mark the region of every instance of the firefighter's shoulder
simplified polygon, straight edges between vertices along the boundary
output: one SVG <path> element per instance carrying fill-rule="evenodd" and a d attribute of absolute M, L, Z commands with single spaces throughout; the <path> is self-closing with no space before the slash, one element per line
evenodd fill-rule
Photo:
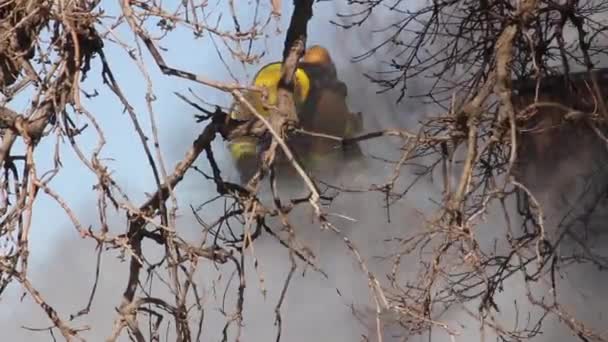
<path fill-rule="evenodd" d="M 278 87 L 281 77 L 282 62 L 272 62 L 261 67 L 254 77 L 253 81 L 253 85 L 266 88 L 268 92 L 268 103 L 271 105 L 275 105 L 277 100 L 277 93 Z M 298 67 L 295 74 L 296 98 L 296 102 L 300 103 L 306 101 L 310 91 L 311 85 L 311 80 L 309 75 L 306 71 L 299 67 Z"/>

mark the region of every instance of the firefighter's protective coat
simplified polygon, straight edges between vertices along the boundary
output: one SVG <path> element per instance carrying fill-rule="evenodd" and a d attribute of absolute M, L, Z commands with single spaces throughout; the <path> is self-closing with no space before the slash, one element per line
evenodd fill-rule
<path fill-rule="evenodd" d="M 295 75 L 295 91 L 294 95 L 299 118 L 302 128 L 307 131 L 339 137 L 351 137 L 361 129 L 361 118 L 357 115 L 350 112 L 346 103 L 347 89 L 346 85 L 337 78 L 335 67 L 327 50 L 319 46 L 312 46 L 306 53 L 299 65 Z M 346 150 L 340 148 L 340 144 L 334 140 L 306 135 L 297 135 L 290 138 L 289 144 L 307 168 L 313 168 L 327 161 L 339 159 L 347 159 L 360 156 L 359 146 L 353 146 Z M 261 116 L 268 116 L 269 112 L 264 103 L 270 106 L 276 105 L 278 85 L 281 74 L 281 62 L 275 62 L 262 67 L 253 80 L 253 84 L 267 89 L 267 98 L 263 99 L 259 92 L 244 94 L 247 99 Z M 246 182 L 258 169 L 259 152 L 260 142 L 254 137 L 240 137 L 231 141 L 229 147 L 242 181 Z M 237 120 L 249 120 L 255 116 L 242 105 L 235 104 L 230 118 Z M 278 160 L 280 168 L 285 161 Z"/>

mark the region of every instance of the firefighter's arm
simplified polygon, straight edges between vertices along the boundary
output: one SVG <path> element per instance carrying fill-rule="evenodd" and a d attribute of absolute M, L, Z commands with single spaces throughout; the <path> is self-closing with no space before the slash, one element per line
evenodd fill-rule
<path fill-rule="evenodd" d="M 357 113 L 349 112 L 347 116 L 347 119 L 345 132 L 345 136 L 351 137 L 362 131 L 363 127 L 363 122 L 362 113 L 358 112 Z M 332 88 L 342 96 L 345 98 L 348 96 L 348 89 L 345 83 L 337 79 L 336 79 L 334 83 Z"/>
<path fill-rule="evenodd" d="M 248 182 L 250 178 L 254 175 L 257 170 L 258 166 L 257 139 L 253 137 L 244 136 L 233 139 L 229 143 L 229 149 L 242 183 Z"/>
<path fill-rule="evenodd" d="M 228 142 L 228 148 L 231 156 L 234 162 L 238 172 L 242 180 L 251 174 L 255 170 L 257 163 L 257 140 L 255 137 L 247 136 L 240 136 L 232 139 Z M 243 121 L 251 120 L 253 116 L 250 112 L 241 106 L 235 104 L 230 115 L 230 120 Z M 245 96 L 255 107 L 258 103 L 257 98 L 246 92 Z"/>
<path fill-rule="evenodd" d="M 248 158 L 255 155 L 257 145 L 255 137 L 242 136 L 231 139 L 228 144 L 228 147 L 233 160 L 237 161 L 244 158 Z M 233 109 L 230 114 L 230 119 L 237 121 L 244 121 L 249 120 L 253 117 L 248 110 L 245 110 L 237 104 L 233 104 Z M 246 93 L 246 98 L 249 94 Z"/>
<path fill-rule="evenodd" d="M 336 81 L 334 85 L 334 89 L 342 96 L 346 98 L 348 95 L 348 89 L 345 83 L 341 81 L 337 80 Z"/>
<path fill-rule="evenodd" d="M 353 137 L 363 130 L 363 118 L 361 117 L 361 113 L 348 113 L 346 120 L 346 124 L 344 128 L 344 138 L 351 138 Z"/>
<path fill-rule="evenodd" d="M 238 160 L 250 157 L 256 155 L 257 151 L 257 145 L 255 137 L 249 137 L 245 136 L 243 137 L 239 137 L 234 139 L 229 142 L 229 148 L 231 156 L 234 160 Z"/>

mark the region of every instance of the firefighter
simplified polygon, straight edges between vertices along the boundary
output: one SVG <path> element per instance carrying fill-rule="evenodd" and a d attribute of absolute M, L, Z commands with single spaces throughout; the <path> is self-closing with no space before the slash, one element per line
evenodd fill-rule
<path fill-rule="evenodd" d="M 295 75 L 295 86 L 294 99 L 301 126 L 304 130 L 341 137 L 350 137 L 361 129 L 361 118 L 349 111 L 345 102 L 347 94 L 347 89 L 344 83 L 337 79 L 335 66 L 327 50 L 317 45 L 308 49 L 300 62 Z M 320 164 L 325 161 L 342 157 L 349 158 L 361 155 L 359 148 L 355 145 L 344 151 L 336 149 L 337 141 L 300 134 L 290 137 L 289 144 L 294 151 L 301 159 L 305 166 L 310 168 Z M 258 148 L 260 144 L 255 137 L 240 137 L 230 142 L 229 148 L 243 182 L 247 182 L 255 173 L 259 166 Z M 281 73 L 281 62 L 275 62 L 262 67 L 253 80 L 254 85 L 267 87 L 268 91 L 267 103 L 271 105 L 276 104 L 277 88 Z M 261 115 L 268 116 L 269 112 L 264 108 L 260 93 L 244 94 Z M 232 112 L 231 118 L 239 120 L 246 120 L 251 118 L 252 114 L 237 104 Z M 279 167 L 287 161 L 278 159 Z"/>

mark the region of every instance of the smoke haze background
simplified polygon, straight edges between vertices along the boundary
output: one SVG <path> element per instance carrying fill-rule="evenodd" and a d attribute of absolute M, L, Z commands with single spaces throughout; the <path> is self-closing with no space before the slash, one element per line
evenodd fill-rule
<path fill-rule="evenodd" d="M 298 238 L 315 252 L 320 268 L 330 275 L 327 280 L 309 268 L 303 277 L 301 261 L 288 291 L 282 310 L 284 341 L 360 341 L 362 333 L 374 340 L 373 329 L 369 330 L 352 315 L 350 305 L 363 310 L 368 307 L 373 309 L 366 278 L 341 238 L 310 223 L 312 216 L 308 210 L 298 210 L 291 218 Z M 33 226 L 30 278 L 33 284 L 64 319 L 85 307 L 94 279 L 96 254 L 93 241 L 80 239 L 60 208 L 50 200 L 41 198 Z M 364 51 L 377 36 L 366 31 L 366 26 L 354 31 L 344 31 L 328 23 L 335 11 L 333 3 L 321 2 L 315 5 L 315 13 L 309 25 L 309 43 L 326 45 L 334 55 L 340 78 L 349 86 L 349 105 L 353 111 L 363 112 L 366 131 L 390 127 L 416 128 L 417 122 L 436 109 L 411 100 L 395 105 L 394 94 L 376 95 L 376 89 L 361 74 L 381 66 L 381 61 L 373 57 L 358 64 L 351 64 L 349 58 Z M 412 188 L 406 197 L 391 207 L 391 223 L 387 222 L 386 211 L 381 193 L 341 194 L 328 210 L 354 218 L 357 223 L 335 217 L 334 222 L 355 244 L 375 275 L 384 283 L 392 265 L 389 260 L 383 261 L 375 257 L 390 255 L 398 246 L 384 242 L 387 238 L 412 234 L 422 229 L 421 215 L 437 209 L 431 200 L 441 196 L 441 186 L 425 179 Z M 254 245 L 267 297 L 262 296 L 259 278 L 253 267 L 251 252 L 247 252 L 247 286 L 245 299 L 243 341 L 273 341 L 276 333 L 274 308 L 290 266 L 288 251 L 265 233 Z M 161 119 L 161 147 L 171 170 L 203 127 L 193 125 L 192 110 L 174 97 L 172 91 L 191 87 L 208 102 L 228 105 L 229 99 L 225 95 L 178 80 L 162 76 L 149 62 L 158 99 L 156 108 Z M 119 105 L 112 99 L 93 111 L 103 113 L 102 126 L 111 128 L 105 155 L 117 159 L 112 165 L 120 182 L 136 204 L 144 199 L 143 193 L 154 191 L 154 181 L 147 170 L 136 175 L 128 171 L 139 169 L 146 164 L 139 145 Z M 90 341 L 101 341 L 108 337 L 127 281 L 128 262 L 120 262 L 118 250 L 103 252 L 101 276 L 90 314 L 76 320 L 71 326 L 89 325 L 92 329 L 82 335 Z M 564 304 L 592 327 L 599 328 L 605 323 L 601 313 L 608 303 L 605 290 L 606 276 L 590 267 L 578 267 L 564 272 L 559 289 Z M 48 332 L 29 332 L 20 326 L 42 328 L 51 325 L 43 312 L 28 296 L 20 302 L 22 288 L 14 282 L 2 298 L 0 328 L 6 341 L 50 341 Z M 221 266 L 218 271 L 208 261 L 203 261 L 197 274 L 205 313 L 203 340 L 220 340 L 225 318 L 217 311 L 222 302 L 223 290 L 234 268 L 228 264 Z M 63 161 L 67 170 L 74 166 L 72 173 L 66 173 L 54 184 L 74 207 L 84 224 L 98 225 L 95 197 L 90 190 L 94 177 L 82 176 L 68 148 L 64 148 L 66 156 Z M 184 46 L 192 47 L 190 39 L 182 34 L 171 40 L 166 57 L 171 63 L 187 70 L 196 70 L 214 79 L 227 79 L 231 76 L 225 71 L 208 41 L 193 48 L 197 53 L 183 53 Z M 215 186 L 190 172 L 177 189 L 181 211 L 176 230 L 191 241 L 200 242 L 202 228 L 192 217 L 189 206 L 195 206 L 214 196 Z M 114 71 L 138 111 L 144 115 L 145 82 L 134 77 L 131 65 L 119 48 L 107 47 Z M 335 183 L 364 188 L 372 184 L 382 184 L 392 173 L 392 166 L 367 157 L 365 169 L 346 169 Z M 520 324 L 525 320 L 526 301 L 521 277 L 515 276 L 506 283 L 504 291 L 497 297 L 501 325 L 513 326 L 516 300 L 519 306 Z M 461 334 L 455 341 L 482 341 L 478 322 L 456 307 L 440 318 Z M 476 234 L 489 251 L 497 240 L 504 240 L 504 223 L 498 208 L 492 208 L 485 224 L 478 226 Z M 379 139 L 362 143 L 366 155 L 395 160 L 399 157 L 399 140 Z M 533 341 L 571 341 L 575 339 L 563 326 L 554 322 L 544 326 L 546 334 Z M 220 139 L 213 144 L 223 172 L 235 181 L 236 175 Z M 269 54 L 260 65 L 280 58 L 284 36 L 281 32 L 267 41 Z M 402 277 L 416 277 L 419 266 L 419 255 L 413 254 L 402 261 Z M 124 215 L 112 215 L 109 229 L 114 233 L 124 233 L 126 226 Z M 162 248 L 146 241 L 143 252 L 155 263 L 162 254 Z M 223 211 L 221 203 L 214 203 L 203 210 L 203 217 L 211 222 Z M 103 97 L 111 98 L 108 91 L 101 87 L 99 76 L 92 74 L 84 86 L 97 88 Z M 291 4 L 285 1 L 280 27 L 286 29 L 292 11 Z M 259 65 L 244 69 L 234 65 L 234 71 L 244 79 L 250 78 Z M 236 289 L 233 283 L 229 288 L 226 308 L 233 311 Z M 152 290 L 154 296 L 169 297 L 158 278 Z M 407 167 L 402 173 L 400 185 L 404 187 L 415 177 Z M 445 341 L 449 338 L 443 331 L 433 331 L 433 341 Z M 412 91 L 425 86 L 425 80 L 413 80 Z M 197 166 L 208 171 L 205 158 L 200 157 Z M 40 158 L 52 148 L 48 146 L 35 157 Z M 428 341 L 428 337 L 418 337 L 410 341 Z M 385 13 L 381 12 L 371 19 L 378 21 Z M 474 303 L 468 306 L 472 312 L 477 312 Z M 387 332 L 397 332 L 396 327 L 388 327 Z M 92 100 L 90 106 L 99 106 L 98 101 Z M 398 341 L 385 335 L 385 341 Z M 119 341 L 126 341 L 128 337 L 124 334 Z"/>

